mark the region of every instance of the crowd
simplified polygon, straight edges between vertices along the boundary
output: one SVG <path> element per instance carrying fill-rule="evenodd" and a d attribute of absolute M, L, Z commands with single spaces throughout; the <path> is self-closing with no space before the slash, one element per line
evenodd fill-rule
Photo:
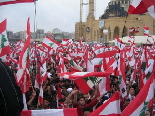
<path fill-rule="evenodd" d="M 111 97 L 112 94 L 116 91 L 120 91 L 119 85 L 120 81 L 118 77 L 114 75 L 110 75 L 110 91 L 109 91 L 104 94 L 100 96 L 98 96 L 98 91 L 99 87 L 97 83 L 95 86 L 87 93 L 89 94 L 83 94 L 76 84 L 73 80 L 65 79 L 61 79 L 58 74 L 60 69 L 59 68 L 59 62 L 55 61 L 55 63 L 48 62 L 47 65 L 47 72 L 48 72 L 46 80 L 44 81 L 42 85 L 43 91 L 43 96 L 44 100 L 43 104 L 39 104 L 38 100 L 39 94 L 40 93 L 39 89 L 34 87 L 36 75 L 37 75 L 36 63 L 34 61 L 31 65 L 29 69 L 30 73 L 30 85 L 29 89 L 30 90 L 25 93 L 26 97 L 26 101 L 28 110 L 32 110 L 53 109 L 73 108 L 77 108 L 78 114 L 78 116 L 87 116 L 96 109 L 100 106 Z M 135 81 L 130 81 L 131 74 L 133 70 L 133 67 L 128 67 L 125 71 L 127 82 L 127 96 L 123 98 L 120 94 L 120 101 L 121 99 L 120 106 L 122 112 L 126 107 L 127 107 L 140 91 L 138 73 Z M 154 100 L 154 107 L 149 107 L 147 110 L 145 115 L 149 116 L 153 115 L 152 110 L 155 116 L 155 97 Z M 12 63 L 11 68 L 15 75 L 16 75 L 16 65 Z M 65 65 L 68 71 L 69 71 L 70 65 L 66 60 Z M 97 71 L 100 71 L 100 68 L 96 67 Z M 57 59 L 54 57 L 53 55 L 53 59 Z M 58 93 L 59 90 L 61 94 Z"/>

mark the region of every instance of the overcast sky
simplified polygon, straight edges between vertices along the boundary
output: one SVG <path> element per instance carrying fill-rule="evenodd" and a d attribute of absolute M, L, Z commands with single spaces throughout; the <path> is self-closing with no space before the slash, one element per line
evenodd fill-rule
<path fill-rule="evenodd" d="M 36 12 L 37 10 L 36 18 L 37 24 L 36 28 L 41 29 L 45 29 L 45 32 L 50 31 L 55 28 L 58 28 L 62 30 L 60 31 L 73 32 L 74 32 L 76 22 L 79 22 L 80 16 L 80 0 L 38 0 L 36 4 Z M 26 24 L 28 17 L 30 17 L 31 25 L 31 30 L 33 33 L 34 29 L 35 14 L 35 10 L 34 3 L 21 3 L 17 4 L 12 4 L 8 5 L 0 6 L 0 21 L 2 21 L 5 19 L 7 19 L 7 30 L 13 31 L 14 32 L 26 30 Z M 95 15 L 96 19 L 98 19 L 104 12 L 108 3 L 111 0 L 95 0 L 96 4 L 95 10 L 96 8 Z M 88 5 L 84 5 L 86 6 L 83 6 L 83 20 L 84 22 L 88 13 Z M 89 0 L 82 0 L 85 2 L 83 3 L 88 3 Z"/>

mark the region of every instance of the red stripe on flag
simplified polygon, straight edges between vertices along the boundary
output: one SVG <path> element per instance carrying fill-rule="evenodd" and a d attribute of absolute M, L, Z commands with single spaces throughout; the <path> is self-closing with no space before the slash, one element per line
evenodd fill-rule
<path fill-rule="evenodd" d="M 121 114 L 115 114 L 111 112 L 107 115 L 104 115 L 100 114 L 111 102 L 115 102 L 115 101 L 120 99 L 120 97 L 119 92 L 115 92 L 109 100 L 104 103 L 102 104 L 104 105 L 102 105 L 95 110 L 90 114 L 88 115 L 91 116 L 121 116 Z M 116 107 L 115 105 L 114 107 Z M 118 105 L 117 107 L 119 107 Z M 128 116 L 127 114 L 126 116 Z M 110 113 L 111 113 L 111 114 L 110 115 Z"/>
<path fill-rule="evenodd" d="M 6 19 L 0 23 L 0 33 L 4 32 L 6 29 Z"/>
<path fill-rule="evenodd" d="M 150 87 L 154 80 L 154 73 L 152 73 L 149 79 L 145 85 L 141 90 L 140 92 L 136 97 L 123 111 L 121 116 L 128 116 L 132 114 L 145 100 L 147 98 L 148 94 L 149 91 L 148 91 Z"/>
<path fill-rule="evenodd" d="M 4 54 L 9 54 L 10 52 L 10 46 L 8 46 L 10 45 L 6 46 L 3 48 L 2 49 L 0 55 L 0 57 L 6 55 Z"/>
<path fill-rule="evenodd" d="M 75 108 L 72 108 L 68 109 L 63 109 L 64 113 L 64 116 L 78 116 L 77 111 L 77 109 Z"/>
<path fill-rule="evenodd" d="M 20 115 L 21 116 L 31 116 L 32 115 L 32 111 L 30 110 L 24 110 L 26 111 L 22 111 Z"/>
<path fill-rule="evenodd" d="M 59 46 L 62 45 L 53 39 L 47 36 L 45 37 L 48 39 Z"/>
<path fill-rule="evenodd" d="M 87 94 L 91 88 L 88 86 L 87 82 L 83 79 L 76 79 L 78 80 L 74 80 L 74 81 L 80 89 L 81 90 L 83 94 Z"/>
<path fill-rule="evenodd" d="M 15 0 L 17 1 L 12 1 L 4 2 L 0 2 L 0 5 L 6 5 L 10 4 L 23 3 L 34 2 L 34 0 Z"/>
<path fill-rule="evenodd" d="M 119 51 L 113 50 L 114 51 L 109 51 L 102 53 L 96 55 L 95 58 L 106 58 L 114 56 L 116 53 L 119 53 Z"/>
<path fill-rule="evenodd" d="M 129 6 L 128 13 L 131 14 L 141 14 L 147 12 L 147 8 L 146 10 L 144 3 L 141 1 L 139 5 L 135 8 L 132 4 Z"/>
<path fill-rule="evenodd" d="M 19 65 L 20 68 L 25 68 L 23 67 L 23 62 L 22 62 L 23 61 L 23 57 L 24 57 L 25 52 L 27 52 L 28 51 L 28 48 L 30 44 L 30 38 L 32 38 L 30 37 L 30 18 L 29 17 L 27 22 L 27 32 L 26 33 L 27 33 L 27 38 L 26 38 L 26 41 L 24 45 L 24 48 L 22 50 L 20 54 Z M 28 61 L 26 62 L 27 64 L 26 66 L 28 65 Z M 27 59 L 27 60 L 29 60 Z"/>

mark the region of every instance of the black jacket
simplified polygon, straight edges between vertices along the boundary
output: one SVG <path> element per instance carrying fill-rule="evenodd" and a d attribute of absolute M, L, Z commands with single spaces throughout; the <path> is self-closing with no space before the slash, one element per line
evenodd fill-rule
<path fill-rule="evenodd" d="M 11 72 L 10 68 L 0 61 L 0 116 L 20 116 L 20 112 L 22 111 L 24 105 L 23 104 L 23 98 L 22 93 L 20 89 L 15 80 L 13 73 Z"/>

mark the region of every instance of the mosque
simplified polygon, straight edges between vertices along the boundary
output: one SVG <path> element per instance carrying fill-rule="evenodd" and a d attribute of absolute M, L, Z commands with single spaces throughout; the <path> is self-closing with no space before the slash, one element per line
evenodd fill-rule
<path fill-rule="evenodd" d="M 94 0 L 89 0 L 89 12 L 87 17 L 86 22 L 77 22 L 75 25 L 75 41 L 82 37 L 85 40 L 83 41 L 92 40 L 95 42 L 100 42 L 103 37 L 105 42 L 107 42 L 113 40 L 114 40 L 115 36 L 119 36 L 121 38 L 123 37 L 132 35 L 137 36 L 142 36 L 143 34 L 143 29 L 144 25 L 145 25 L 150 28 L 150 33 L 151 35 L 155 35 L 155 20 L 148 14 L 137 14 L 139 15 L 129 14 L 127 13 L 130 2 L 130 0 L 111 0 L 108 4 L 107 8 L 106 9 L 101 17 L 99 17 L 99 20 L 95 20 L 94 11 Z M 129 28 L 133 28 L 131 27 L 139 27 L 139 33 L 134 33 L 136 34 L 130 33 L 129 32 Z"/>

